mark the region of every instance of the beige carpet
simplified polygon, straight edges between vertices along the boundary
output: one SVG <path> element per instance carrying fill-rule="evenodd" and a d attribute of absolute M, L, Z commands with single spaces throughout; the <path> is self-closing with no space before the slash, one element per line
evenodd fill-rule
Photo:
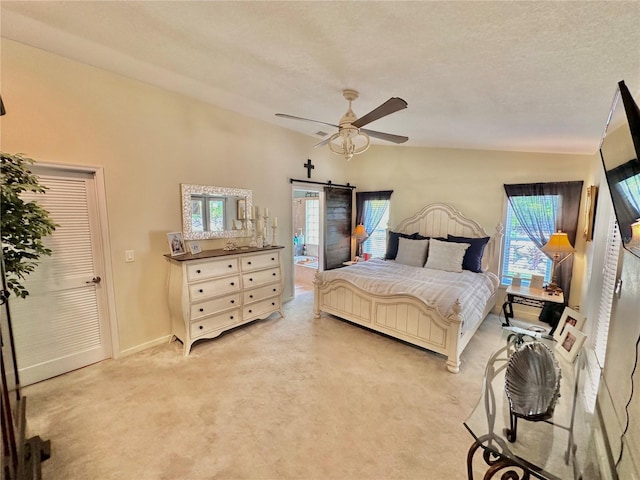
<path fill-rule="evenodd" d="M 322 319 L 312 319 L 313 292 L 302 295 L 285 305 L 286 318 L 273 317 L 235 330 L 213 340 L 196 343 L 189 358 L 183 358 L 178 341 L 117 360 L 106 361 L 26 388 L 29 433 L 52 441 L 52 458 L 43 463 L 43 475 L 46 480 L 161 479 L 466 479 L 466 453 L 473 440 L 462 424 L 479 398 L 484 365 L 490 354 L 499 345 L 500 331 L 498 318 L 490 315 L 463 353 L 461 374 L 447 373 L 444 358 L 323 314 Z"/>

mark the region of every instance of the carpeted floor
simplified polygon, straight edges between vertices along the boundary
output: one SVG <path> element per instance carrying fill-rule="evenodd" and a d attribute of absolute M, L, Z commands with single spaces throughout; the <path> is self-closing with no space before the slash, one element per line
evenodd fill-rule
<path fill-rule="evenodd" d="M 466 479 L 466 453 L 473 440 L 462 424 L 478 400 L 485 363 L 500 341 L 498 317 L 490 315 L 463 353 L 461 374 L 447 373 L 444 358 L 326 315 L 314 320 L 312 291 L 285 305 L 286 318 L 273 317 L 240 328 L 211 341 L 196 343 L 190 356 L 184 359 L 179 341 L 116 360 L 109 360 L 26 388 L 29 433 L 52 441 L 52 458 L 43 463 L 43 477 L 48 480 L 159 479 Z"/>

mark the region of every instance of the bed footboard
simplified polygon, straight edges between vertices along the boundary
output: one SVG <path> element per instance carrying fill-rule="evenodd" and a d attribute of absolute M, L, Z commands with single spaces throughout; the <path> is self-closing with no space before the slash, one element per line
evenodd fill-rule
<path fill-rule="evenodd" d="M 460 315 L 461 305 L 457 300 L 450 314 L 446 317 L 442 315 L 433 307 L 409 295 L 378 295 L 367 292 L 344 280 L 339 280 L 323 283 L 316 277 L 314 284 L 314 317 L 318 319 L 323 311 L 330 314 L 432 351 L 447 356 L 446 368 L 453 373 L 458 373 L 460 369 L 460 356 L 462 349 L 460 344 L 462 320 Z"/>

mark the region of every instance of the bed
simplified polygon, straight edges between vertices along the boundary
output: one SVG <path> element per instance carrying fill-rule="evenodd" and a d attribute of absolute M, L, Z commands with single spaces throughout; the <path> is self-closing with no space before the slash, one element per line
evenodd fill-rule
<path fill-rule="evenodd" d="M 446 368 L 453 373 L 459 373 L 462 352 L 482 322 L 494 307 L 499 284 L 498 272 L 503 228 L 499 225 L 487 242 L 488 234 L 478 223 L 465 217 L 452 206 L 445 204 L 430 204 L 413 216 L 404 220 L 392 231 L 406 238 L 431 238 L 429 249 L 433 248 L 434 256 L 427 258 L 427 267 L 431 260 L 436 260 L 436 248 L 447 242 L 435 241 L 445 239 L 449 234 L 472 243 L 484 238 L 484 249 L 478 261 L 477 273 L 471 271 L 453 272 L 407 265 L 391 260 L 376 259 L 339 269 L 318 272 L 314 279 L 314 316 L 319 319 L 323 312 L 446 356 Z"/>

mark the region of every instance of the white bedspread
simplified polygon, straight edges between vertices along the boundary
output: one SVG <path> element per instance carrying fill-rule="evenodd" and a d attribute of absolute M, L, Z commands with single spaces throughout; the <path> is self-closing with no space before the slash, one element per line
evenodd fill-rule
<path fill-rule="evenodd" d="M 458 273 L 408 266 L 391 261 L 373 259 L 342 268 L 321 272 L 317 275 L 323 282 L 338 279 L 345 280 L 368 292 L 379 294 L 407 294 L 420 298 L 426 303 L 435 307 L 442 316 L 448 316 L 456 299 L 462 304 L 463 330 L 481 320 L 488 300 L 499 286 L 499 279 L 491 272 L 479 273 L 465 271 Z"/>

